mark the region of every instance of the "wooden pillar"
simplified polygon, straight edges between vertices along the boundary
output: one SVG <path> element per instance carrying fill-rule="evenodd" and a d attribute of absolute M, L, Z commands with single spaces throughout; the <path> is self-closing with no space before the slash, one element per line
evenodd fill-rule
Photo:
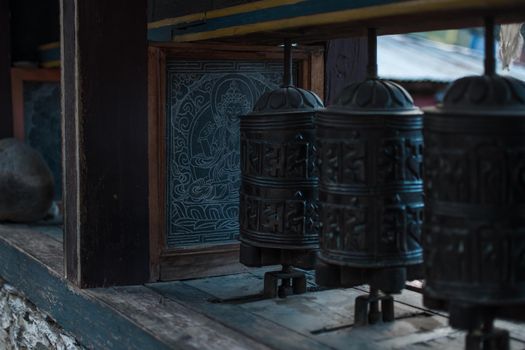
<path fill-rule="evenodd" d="M 11 80 L 10 76 L 11 64 L 10 11 L 9 0 L 0 0 L 0 138 L 11 137 L 13 134 L 13 123 L 11 97 Z"/>
<path fill-rule="evenodd" d="M 367 47 L 367 38 L 351 38 L 349 39 L 340 39 L 328 41 L 326 46 L 325 61 L 325 74 L 326 78 L 325 97 L 326 106 L 332 104 L 342 89 L 346 86 L 353 82 L 361 81 L 366 78 L 368 60 Z"/>
<path fill-rule="evenodd" d="M 62 72 L 63 145 L 65 185 L 65 261 L 67 279 L 82 287 L 93 287 L 141 283 L 147 281 L 149 264 L 148 227 L 147 116 L 147 77 L 146 0 L 61 0 Z"/>

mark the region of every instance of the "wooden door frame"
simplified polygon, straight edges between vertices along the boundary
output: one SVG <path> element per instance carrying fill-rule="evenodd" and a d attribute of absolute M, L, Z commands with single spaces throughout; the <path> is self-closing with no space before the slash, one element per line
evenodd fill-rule
<path fill-rule="evenodd" d="M 141 284 L 149 281 L 149 243 L 147 109 L 147 0 L 100 0 L 78 1 L 60 0 L 61 32 L 61 70 L 63 153 L 64 205 L 64 246 L 65 274 L 70 282 L 82 288 L 89 288 Z"/>
<path fill-rule="evenodd" d="M 60 69 L 40 68 L 11 68 L 11 84 L 12 98 L 13 120 L 13 136 L 23 142 L 25 138 L 24 103 L 24 82 L 55 82 L 60 84 Z"/>
<path fill-rule="evenodd" d="M 239 243 L 233 243 L 211 246 L 176 248 L 166 248 L 166 146 L 165 142 L 166 136 L 166 58 L 191 59 L 221 59 L 256 60 L 266 59 L 279 61 L 284 56 L 280 47 L 227 45 L 221 44 L 165 44 L 149 45 L 148 98 L 148 135 L 150 231 L 150 281 L 155 281 L 193 278 L 241 272 L 245 268 L 238 262 Z M 314 91 L 322 98 L 324 94 L 324 49 L 319 47 L 294 49 L 294 60 L 299 63 L 299 70 L 297 86 Z"/>

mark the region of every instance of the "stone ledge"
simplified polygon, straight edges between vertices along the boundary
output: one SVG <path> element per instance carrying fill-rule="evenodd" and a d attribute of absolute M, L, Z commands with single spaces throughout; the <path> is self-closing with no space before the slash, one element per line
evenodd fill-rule
<path fill-rule="evenodd" d="M 22 294 L 13 287 L 4 281 L 0 280 L 0 349 L 35 349 L 80 350 L 83 348 L 74 337 L 66 332 L 52 319 L 40 310 Z"/>

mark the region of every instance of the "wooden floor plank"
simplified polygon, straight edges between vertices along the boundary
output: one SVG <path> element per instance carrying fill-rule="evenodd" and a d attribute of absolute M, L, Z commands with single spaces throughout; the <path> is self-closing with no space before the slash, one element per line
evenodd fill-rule
<path fill-rule="evenodd" d="M 7 224 L 0 224 L 0 238 L 13 247 L 17 249 L 22 253 L 30 256 L 46 267 L 52 272 L 62 276 L 64 275 L 63 260 L 63 245 L 60 241 L 34 230 L 30 227 Z"/>
<path fill-rule="evenodd" d="M 417 350 L 431 350 L 454 349 L 462 350 L 465 349 L 465 332 L 455 331 L 449 334 L 443 333 L 443 336 L 438 336 L 430 340 L 421 338 L 419 340 L 417 334 L 409 339 L 416 341 L 411 343 L 406 342 L 402 342 L 398 344 L 385 344 L 391 346 L 390 349 Z M 510 342 L 510 350 L 521 350 L 525 349 L 525 343 L 512 340 Z"/>
<path fill-rule="evenodd" d="M 49 220 L 47 221 L 40 221 L 36 223 L 27 224 L 17 223 L 0 223 L 0 230 L 11 231 L 31 231 L 37 233 L 44 234 L 55 240 L 59 242 L 63 242 L 63 233 L 62 222 L 58 220 Z"/>
<path fill-rule="evenodd" d="M 354 299 L 364 291 L 351 288 L 328 290 L 289 297 L 285 299 L 249 300 L 233 304 L 209 302 L 218 298 L 228 300 L 232 297 L 239 299 L 258 290 L 261 281 L 259 276 L 252 273 L 233 276 L 215 277 L 203 280 L 155 284 L 150 287 L 172 299 L 193 307 L 217 321 L 242 332 L 272 347 L 280 349 L 295 349 L 299 343 L 301 348 L 312 348 L 353 349 L 385 349 L 402 344 L 409 345 L 419 342 L 432 341 L 437 338 L 446 337 L 456 332 L 447 326 L 448 321 L 446 317 L 426 312 L 420 303 L 421 294 L 405 290 L 399 297 L 404 301 L 395 303 L 397 321 L 392 323 L 380 324 L 368 327 L 353 327 Z M 308 347 L 313 343 L 317 343 L 317 347 Z M 413 308 L 410 303 L 418 306 Z M 277 332 L 281 337 L 276 337 Z"/>
<path fill-rule="evenodd" d="M 414 328 L 408 327 L 401 336 L 399 335 L 400 331 L 396 330 L 396 337 L 386 337 L 377 342 L 378 348 L 391 349 L 403 349 L 410 345 L 417 344 L 427 344 L 438 339 L 442 339 L 446 337 L 453 338 L 458 331 L 444 325 L 447 323 L 442 323 L 437 326 L 435 324 L 429 325 L 425 327 L 424 323 L 433 323 L 437 320 L 433 317 L 425 319 L 419 318 L 415 318 L 412 324 Z M 421 332 L 421 328 L 428 328 L 428 331 Z M 400 323 L 396 326 L 407 326 Z"/>
<path fill-rule="evenodd" d="M 446 320 L 438 320 L 434 317 L 415 316 L 405 319 L 400 319 L 390 323 L 380 324 L 364 327 L 352 327 L 324 333 L 318 335 L 319 339 L 323 342 L 339 349 L 391 349 L 393 345 L 387 342 L 404 342 L 407 338 L 416 334 L 422 336 L 426 339 L 431 339 L 454 331 L 445 326 Z M 428 327 L 433 329 L 429 330 L 425 330 L 426 327 L 420 327 L 425 321 Z"/>
<path fill-rule="evenodd" d="M 525 323 L 512 322 L 508 321 L 500 320 L 496 320 L 495 322 L 495 326 L 509 331 L 510 332 L 510 336 L 516 340 L 524 343 L 524 344 L 521 349 L 525 349 Z"/>
<path fill-rule="evenodd" d="M 242 297 L 261 294 L 263 289 L 263 278 L 257 275 L 248 273 L 243 273 L 226 276 L 205 278 L 192 280 L 184 281 L 185 284 L 198 289 L 211 295 L 219 299 L 234 299 Z"/>
<path fill-rule="evenodd" d="M 318 342 L 296 332 L 287 329 L 273 322 L 257 316 L 243 309 L 238 305 L 215 303 L 208 302 L 209 298 L 215 298 L 210 294 L 201 291 L 182 282 L 173 282 L 169 283 L 158 283 L 147 285 L 151 288 L 176 302 L 181 302 L 199 312 L 230 328 L 235 329 L 241 332 L 246 336 L 277 350 L 293 350 L 314 349 L 325 350 L 333 348 Z"/>
<path fill-rule="evenodd" d="M 308 293 L 308 294 L 297 296 L 291 296 L 285 299 L 271 299 L 240 305 L 243 309 L 251 313 L 267 320 L 275 322 L 284 328 L 289 328 L 308 337 L 316 337 L 311 333 L 325 327 L 338 327 L 353 322 L 352 317 L 346 313 L 347 309 L 345 304 L 340 305 L 340 312 L 333 313 L 333 312 L 320 303 L 314 302 L 319 299 L 318 293 Z M 328 291 L 330 295 L 336 294 L 338 292 Z"/>
<path fill-rule="evenodd" d="M 319 349 L 323 350 L 382 349 L 423 349 L 464 348 L 464 333 L 449 328 L 446 314 L 426 309 L 422 304 L 421 294 L 408 290 L 395 296 L 396 322 L 365 327 L 353 327 L 353 308 L 355 297 L 366 292 L 368 287 L 325 290 L 279 299 L 244 298 L 262 291 L 264 272 L 277 268 L 252 269 L 242 274 L 185 281 L 138 286 L 87 290 L 80 290 L 69 284 L 63 277 L 63 255 L 62 244 L 52 237 L 25 227 L 15 227 L 0 224 L 0 275 L 24 293 L 32 301 L 67 330 L 75 334 L 84 345 L 94 348 L 115 349 L 156 349 L 171 348 L 217 350 L 222 349 L 288 350 Z M 496 326 L 511 331 L 511 349 L 525 349 L 525 324 L 498 320 Z M 314 276 L 308 273 L 310 287 L 315 287 Z"/>
<path fill-rule="evenodd" d="M 342 327 L 349 327 L 353 325 L 354 321 L 354 304 L 355 298 L 363 293 L 351 288 L 349 289 L 336 289 L 304 294 L 303 295 L 291 296 L 286 299 L 271 299 L 255 302 L 243 304 L 242 308 L 251 312 L 259 316 L 278 323 L 285 327 L 290 328 L 307 336 L 325 329 L 336 329 Z M 400 304 L 396 304 L 395 309 L 396 317 L 405 317 L 422 313 L 422 311 Z"/>
<path fill-rule="evenodd" d="M 178 303 L 165 298 L 149 288 L 142 286 L 133 286 L 98 289 L 93 289 L 86 292 L 103 301 L 120 313 L 140 325 L 160 339 L 169 346 L 175 348 L 181 347 L 208 350 L 241 349 L 267 350 L 267 347 L 252 340 L 201 315 L 194 312 Z"/>
<path fill-rule="evenodd" d="M 61 221 L 54 220 L 52 221 L 44 221 L 38 222 L 34 224 L 0 224 L 2 226 L 11 230 L 30 230 L 34 232 L 46 235 L 55 240 L 62 243 L 63 241 L 63 230 Z"/>

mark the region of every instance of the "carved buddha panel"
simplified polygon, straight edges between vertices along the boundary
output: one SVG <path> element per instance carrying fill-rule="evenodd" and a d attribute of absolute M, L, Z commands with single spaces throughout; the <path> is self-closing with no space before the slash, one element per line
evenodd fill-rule
<path fill-rule="evenodd" d="M 282 78 L 282 64 L 269 61 L 203 60 L 182 60 L 174 59 L 167 62 L 167 230 L 167 243 L 169 247 L 235 242 L 239 234 L 239 194 L 241 165 L 240 155 L 241 151 L 239 124 L 239 116 L 249 113 L 262 93 L 277 88 Z M 282 207 L 262 204 L 254 200 L 246 199 L 247 208 L 240 220 L 249 223 L 250 227 L 265 225 L 273 230 L 282 230 Z M 249 156 L 242 160 L 242 168 L 255 173 L 268 169 L 260 165 L 264 157 L 279 157 L 280 149 L 270 149 L 261 144 L 243 144 Z"/>

